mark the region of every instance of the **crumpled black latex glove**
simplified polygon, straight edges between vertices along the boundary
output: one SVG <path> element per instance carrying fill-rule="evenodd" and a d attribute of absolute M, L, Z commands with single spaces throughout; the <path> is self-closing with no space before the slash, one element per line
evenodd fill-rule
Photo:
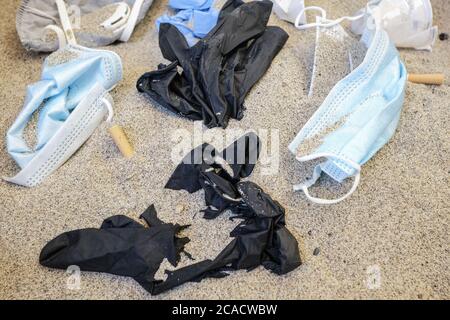
<path fill-rule="evenodd" d="M 161 24 L 159 34 L 159 45 L 164 58 L 170 61 L 170 65 L 160 64 L 156 71 L 146 73 L 137 81 L 137 89 L 141 92 L 145 92 L 154 103 L 170 111 L 193 120 L 202 120 L 207 127 L 227 127 L 230 118 L 241 120 L 243 116 L 244 106 L 244 98 L 257 81 L 264 75 L 274 58 L 284 45 L 288 38 L 287 33 L 278 27 L 267 27 L 272 7 L 272 2 L 265 0 L 245 3 L 240 0 L 229 0 L 221 10 L 217 24 L 204 39 L 200 40 L 196 45 L 190 48 L 184 37 L 175 26 L 168 24 Z M 180 73 L 177 68 L 183 69 Z"/>
<path fill-rule="evenodd" d="M 252 172 L 260 155 L 261 147 L 261 143 L 259 138 L 255 133 L 251 132 L 241 137 L 219 153 L 210 145 L 206 143 L 192 150 L 182 161 L 175 170 L 164 188 L 175 190 L 184 190 L 193 193 L 203 188 L 205 192 L 205 201 L 208 207 L 203 211 L 205 219 L 214 219 L 225 210 L 230 209 L 241 203 L 240 195 L 235 185 L 241 180 L 239 179 L 248 177 Z M 222 163 L 227 164 L 232 172 L 229 173 Z M 216 161 L 219 158 L 223 159 L 221 164 Z"/>
<path fill-rule="evenodd" d="M 297 241 L 285 225 L 285 210 L 278 202 L 274 200 L 258 186 L 251 182 L 239 182 L 236 187 L 242 200 L 239 205 L 234 207 L 234 212 L 238 213 L 240 218 L 245 219 L 230 234 L 233 239 L 214 260 L 205 260 L 174 271 L 166 271 L 168 276 L 166 280 L 155 285 L 152 292 L 154 295 L 162 293 L 187 282 L 198 282 L 207 277 L 218 278 L 227 276 L 229 271 L 241 269 L 251 270 L 261 265 L 279 275 L 285 274 L 297 268 L 301 263 Z"/>
<path fill-rule="evenodd" d="M 60 235 L 51 241 L 42 249 L 39 260 L 40 264 L 47 267 L 61 269 L 65 269 L 74 264 L 84 271 L 103 272 L 121 276 L 133 277 L 138 283 L 151 293 L 155 284 L 159 282 L 153 278 L 163 260 L 165 257 L 175 267 L 180 259 L 180 253 L 184 250 L 184 246 L 189 242 L 189 238 L 180 238 L 176 235 L 186 227 L 165 223 L 158 219 L 154 206 L 150 206 L 140 217 L 148 224 L 147 228 L 135 221 L 123 215 L 114 216 L 105 220 L 99 229 L 85 229 L 68 232 Z"/>

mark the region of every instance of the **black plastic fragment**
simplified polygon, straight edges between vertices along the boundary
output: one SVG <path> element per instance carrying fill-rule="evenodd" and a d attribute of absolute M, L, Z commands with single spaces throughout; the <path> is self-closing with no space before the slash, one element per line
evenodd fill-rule
<path fill-rule="evenodd" d="M 205 201 L 208 206 L 204 211 L 206 219 L 213 219 L 226 210 L 231 210 L 234 215 L 232 218 L 244 219 L 230 234 L 233 239 L 214 260 L 205 260 L 175 271 L 167 272 L 168 276 L 164 282 L 159 283 L 154 287 L 153 294 L 159 294 L 187 282 L 196 282 L 209 277 L 219 278 L 228 275 L 229 271 L 241 269 L 251 270 L 261 265 L 279 275 L 288 273 L 298 267 L 301 263 L 297 241 L 286 227 L 285 222 L 285 210 L 278 202 L 274 200 L 258 186 L 251 182 L 240 182 L 241 178 L 248 177 L 252 172 L 260 152 L 260 139 L 253 133 L 249 133 L 240 138 L 220 153 L 212 152 L 224 158 L 233 170 L 233 177 L 217 162 L 207 164 L 205 159 L 211 160 L 210 153 L 206 153 L 203 162 L 195 164 L 185 162 L 193 158 L 193 154 L 206 149 L 209 145 L 205 144 L 191 151 L 177 168 L 165 188 L 194 192 L 203 188 L 205 192 Z M 243 162 L 233 162 L 241 159 Z"/>
<path fill-rule="evenodd" d="M 205 218 L 212 219 L 228 209 L 234 214 L 232 218 L 243 220 L 229 235 L 233 238 L 216 258 L 199 262 L 173 271 L 167 271 L 167 279 L 163 281 L 154 278 L 164 257 L 174 266 L 179 262 L 181 251 L 191 258 L 184 248 L 190 239 L 177 237 L 178 233 L 187 227 L 165 223 L 158 218 L 154 206 L 149 207 L 140 217 L 147 223 L 148 228 L 125 216 L 119 215 L 106 219 L 100 229 L 84 229 L 64 233 L 51 241 L 42 249 L 39 261 L 44 266 L 61 269 L 66 269 L 73 264 L 85 271 L 104 272 L 133 278 L 150 293 L 156 295 L 188 282 L 198 282 L 205 278 L 224 278 L 233 270 L 245 269 L 249 271 L 261 266 L 278 275 L 285 274 L 297 268 L 301 263 L 297 241 L 286 227 L 284 208 L 260 187 L 251 182 L 240 180 L 252 173 L 260 152 L 261 144 L 257 135 L 249 132 L 219 153 L 210 145 L 204 144 L 191 151 L 177 168 L 165 188 L 195 192 L 201 189 L 205 190 L 205 200 L 208 207 L 205 211 Z M 219 157 L 228 162 L 231 173 L 217 161 Z"/>
<path fill-rule="evenodd" d="M 153 278 L 164 258 L 166 258 L 175 267 L 180 259 L 180 253 L 184 250 L 184 246 L 189 242 L 189 238 L 180 238 L 176 235 L 185 227 L 171 224 L 167 224 L 158 219 L 155 208 L 152 206 L 143 213 L 142 218 L 148 223 L 148 228 L 133 220 L 123 215 L 114 216 L 105 220 L 100 229 L 82 229 L 64 233 L 52 240 L 42 249 L 39 260 L 40 264 L 47 267 L 61 269 L 65 269 L 74 264 L 84 271 L 103 272 L 121 276 L 133 277 L 140 285 L 150 292 L 158 281 Z"/>
<path fill-rule="evenodd" d="M 253 170 L 260 154 L 261 144 L 259 137 L 255 133 L 250 132 L 237 140 L 221 152 L 217 152 L 212 146 L 206 143 L 194 149 L 184 158 L 182 162 L 175 170 L 164 188 L 175 190 L 185 190 L 191 193 L 196 192 L 203 188 L 205 192 L 205 200 L 207 207 L 203 212 L 206 219 L 214 219 L 221 213 L 226 210 L 237 206 L 241 204 L 240 196 L 236 186 L 240 179 L 249 176 Z M 232 168 L 232 175 L 220 164 L 216 160 L 217 156 L 221 158 Z"/>
<path fill-rule="evenodd" d="M 174 271 L 166 272 L 168 276 L 166 280 L 155 285 L 152 292 L 154 295 L 162 293 L 187 282 L 198 282 L 205 278 L 221 278 L 227 276 L 230 271 L 242 269 L 251 270 L 261 265 L 278 275 L 285 274 L 297 268 L 301 263 L 297 241 L 285 225 L 285 212 L 281 205 L 275 201 L 258 186 L 251 182 L 239 182 L 236 187 L 243 200 L 237 211 L 244 220 L 230 233 L 233 239 L 214 260 L 205 260 Z"/>

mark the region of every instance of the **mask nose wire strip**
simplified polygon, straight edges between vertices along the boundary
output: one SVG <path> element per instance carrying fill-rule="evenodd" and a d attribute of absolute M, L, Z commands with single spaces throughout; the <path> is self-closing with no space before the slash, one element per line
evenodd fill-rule
<path fill-rule="evenodd" d="M 315 184 L 321 175 L 322 171 L 320 165 L 317 165 L 314 170 L 312 178 L 307 180 L 303 183 L 293 186 L 293 191 L 298 191 L 302 190 L 307 198 L 313 203 L 327 205 L 336 204 L 346 199 L 355 192 L 360 182 L 360 175 L 361 169 L 360 165 L 348 159 L 344 161 L 348 163 L 357 171 L 352 187 L 347 194 L 337 199 L 327 199 L 317 198 L 310 195 L 308 188 Z M 345 160 L 333 154 L 325 153 L 316 154 L 296 159 L 302 162 L 324 157 L 329 158 L 334 158 L 343 161 Z"/>

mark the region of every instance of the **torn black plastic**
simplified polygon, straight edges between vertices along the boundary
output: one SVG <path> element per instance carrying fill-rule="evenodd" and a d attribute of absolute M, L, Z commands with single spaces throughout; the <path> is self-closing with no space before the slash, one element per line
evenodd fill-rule
<path fill-rule="evenodd" d="M 173 271 L 166 271 L 168 276 L 166 280 L 154 286 L 153 294 L 159 294 L 187 282 L 197 282 L 209 277 L 219 278 L 227 276 L 229 271 L 241 269 L 251 270 L 261 265 L 279 275 L 288 273 L 301 265 L 301 261 L 297 242 L 295 238 L 285 226 L 285 210 L 278 202 L 274 200 L 258 186 L 251 182 L 241 182 L 240 179 L 247 177 L 252 173 L 260 152 L 261 144 L 256 134 L 250 133 L 240 138 L 220 153 L 206 143 L 192 150 L 183 160 L 167 183 L 166 188 L 177 190 L 185 190 L 192 193 L 203 188 L 205 193 L 205 201 L 208 206 L 204 211 L 206 219 L 213 219 L 226 210 L 230 210 L 234 215 L 232 219 L 239 218 L 244 220 L 229 235 L 234 238 L 214 260 L 207 260 Z M 229 174 L 223 166 L 214 161 L 217 155 L 225 159 L 233 170 L 233 177 Z M 193 164 L 192 159 L 198 160 Z"/>
<path fill-rule="evenodd" d="M 239 192 L 236 188 L 236 184 L 243 178 L 250 176 L 255 166 L 260 154 L 261 144 L 259 137 L 254 133 L 250 132 L 237 140 L 221 152 L 217 152 L 214 147 L 206 143 L 192 150 L 182 161 L 175 170 L 164 188 L 175 190 L 184 190 L 193 193 L 203 188 L 205 192 L 205 202 L 208 207 L 204 210 L 204 218 L 209 219 L 213 219 L 226 210 L 241 204 Z M 232 170 L 232 175 L 220 164 L 216 161 L 219 156 L 229 165 Z"/>
<path fill-rule="evenodd" d="M 261 265 L 272 272 L 279 275 L 285 274 L 297 268 L 301 263 L 297 241 L 285 226 L 285 209 L 254 183 L 240 180 L 247 177 L 252 173 L 260 152 L 261 144 L 257 134 L 247 133 L 221 152 L 217 152 L 211 145 L 204 144 L 191 151 L 177 168 L 165 187 L 176 190 L 185 190 L 192 193 L 204 188 L 207 207 L 204 218 L 212 219 L 228 208 L 235 215 L 231 218 L 244 220 L 229 234 L 233 239 L 214 260 L 206 260 L 172 271 L 167 271 L 167 280 L 156 280 L 154 277 L 165 257 L 175 268 L 189 239 L 176 236 L 185 227 L 165 223 L 158 219 L 154 206 L 149 207 L 141 217 L 148 224 L 148 228 L 125 216 L 115 216 L 105 220 L 100 229 L 85 229 L 64 233 L 48 243 L 41 252 L 40 264 L 52 268 L 65 269 L 72 265 L 77 265 L 83 271 L 105 272 L 117 275 L 132 277 L 151 294 L 157 295 L 187 282 L 198 282 L 205 278 L 221 278 L 227 276 L 230 271 L 242 269 L 251 270 Z M 230 173 L 217 161 L 219 157 L 226 161 L 231 168 Z"/>
<path fill-rule="evenodd" d="M 214 260 L 205 260 L 174 271 L 166 271 L 168 276 L 166 280 L 156 284 L 153 288 L 152 294 L 157 295 L 187 282 L 198 282 L 207 277 L 218 278 L 227 276 L 229 271 L 242 269 L 251 270 L 261 265 L 278 275 L 286 274 L 301 265 L 301 261 L 298 248 L 298 244 L 295 238 L 285 226 L 285 210 L 278 202 L 274 200 L 258 186 L 251 182 L 239 182 L 236 187 L 242 200 L 240 205 L 234 207 L 234 212 L 238 214 L 240 218 L 245 219 L 229 234 L 234 238 Z"/>
<path fill-rule="evenodd" d="M 103 272 L 121 276 L 133 277 L 138 283 L 148 291 L 152 292 L 155 284 L 160 281 L 153 279 L 164 257 L 175 267 L 180 259 L 180 253 L 184 251 L 184 246 L 189 242 L 189 238 L 180 238 L 176 235 L 186 227 L 165 223 L 158 219 L 156 211 L 152 204 L 141 216 L 147 224 L 148 228 L 137 222 L 123 215 L 114 216 L 104 220 L 100 229 L 85 229 L 68 232 L 60 235 L 51 241 L 42 249 L 39 260 L 41 265 L 52 268 L 65 269 L 72 265 L 78 266 L 82 271 Z"/>
<path fill-rule="evenodd" d="M 207 36 L 192 47 L 188 45 L 184 37 L 175 26 L 168 24 L 161 24 L 159 34 L 159 45 L 164 58 L 170 61 L 169 65 L 160 64 L 156 71 L 146 73 L 137 81 L 137 89 L 141 92 L 145 92 L 154 103 L 170 111 L 193 120 L 202 120 L 207 127 L 227 127 L 230 118 L 239 120 L 243 118 L 244 106 L 244 98 L 257 81 L 264 75 L 274 58 L 284 45 L 288 38 L 287 33 L 278 27 L 267 27 L 273 4 L 267 0 L 245 3 L 240 0 L 229 0 L 222 8 L 217 25 Z M 183 69 L 180 73 L 177 68 Z"/>

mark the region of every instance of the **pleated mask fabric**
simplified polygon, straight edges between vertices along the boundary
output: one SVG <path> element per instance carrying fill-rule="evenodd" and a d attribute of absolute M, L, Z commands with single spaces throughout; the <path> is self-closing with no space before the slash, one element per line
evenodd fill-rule
<path fill-rule="evenodd" d="M 112 99 L 108 93 L 122 78 L 122 65 L 120 57 L 111 51 L 90 49 L 76 45 L 70 45 L 48 56 L 44 63 L 41 80 L 29 86 L 23 108 L 7 133 L 7 151 L 22 170 L 14 177 L 5 179 L 10 182 L 24 186 L 33 187 L 40 183 L 66 161 L 89 137 L 101 122 L 105 120 L 108 113 L 108 108 L 112 103 Z M 36 142 L 35 146 L 30 146 L 24 137 L 24 130 L 30 122 L 35 111 L 39 113 L 35 134 Z"/>

